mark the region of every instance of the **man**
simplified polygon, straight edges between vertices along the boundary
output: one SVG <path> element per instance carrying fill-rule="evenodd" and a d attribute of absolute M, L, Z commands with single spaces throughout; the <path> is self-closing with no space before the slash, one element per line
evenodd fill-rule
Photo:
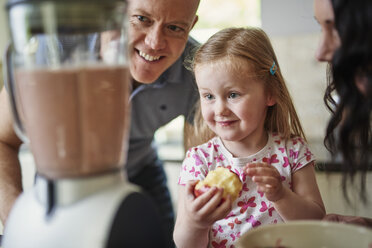
<path fill-rule="evenodd" d="M 194 89 L 192 74 L 183 65 L 183 61 L 197 44 L 194 40 L 188 39 L 189 33 L 197 21 L 196 13 L 200 0 L 129 0 L 129 6 L 128 13 L 129 21 L 131 65 L 130 70 L 135 83 L 131 97 L 132 107 L 131 125 L 128 158 L 126 169 L 130 181 L 141 186 L 155 201 L 163 218 L 164 225 L 169 235 L 170 246 L 173 245 L 172 237 L 174 218 L 169 192 L 166 185 L 166 178 L 162 164 L 157 156 L 156 149 L 153 145 L 153 137 L 156 130 L 181 114 L 187 116 L 197 98 L 197 93 Z M 21 142 L 13 131 L 11 114 L 6 92 L 4 88 L 0 94 L 0 219 L 4 224 L 15 200 L 22 191 L 21 174 L 18 153 Z"/>

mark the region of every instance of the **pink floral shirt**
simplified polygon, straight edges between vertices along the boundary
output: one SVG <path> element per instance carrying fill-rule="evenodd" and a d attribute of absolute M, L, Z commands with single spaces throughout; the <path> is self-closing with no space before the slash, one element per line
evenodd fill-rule
<path fill-rule="evenodd" d="M 211 229 L 209 247 L 222 248 L 233 248 L 236 240 L 243 234 L 253 228 L 265 224 L 270 224 L 283 222 L 283 220 L 270 201 L 266 199 L 263 193 L 258 192 L 255 184 L 250 177 L 244 175 L 243 168 L 247 163 L 256 162 L 265 162 L 275 167 L 281 175 L 285 187 L 292 188 L 292 179 L 291 175 L 296 171 L 314 161 L 314 157 L 301 137 L 293 138 L 286 142 L 278 135 L 269 133 L 268 141 L 265 147 L 255 154 L 248 157 L 240 158 L 233 157 L 231 153 L 225 148 L 220 138 L 216 137 L 212 139 L 208 142 L 199 146 L 189 149 L 183 162 L 178 184 L 184 185 L 190 180 L 203 180 L 209 172 L 217 167 L 228 167 L 238 175 L 243 183 L 243 188 L 239 195 L 238 199 L 233 203 L 233 209 L 225 218 L 214 223 Z"/>

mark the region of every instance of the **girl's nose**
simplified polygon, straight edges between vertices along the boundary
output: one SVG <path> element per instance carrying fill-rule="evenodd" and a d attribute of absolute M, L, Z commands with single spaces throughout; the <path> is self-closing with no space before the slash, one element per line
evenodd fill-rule
<path fill-rule="evenodd" d="M 229 111 L 229 110 L 226 104 L 223 100 L 218 100 L 215 104 L 215 114 L 221 116 L 227 115 Z"/>
<path fill-rule="evenodd" d="M 160 50 L 165 48 L 166 43 L 164 35 L 162 31 L 162 28 L 158 26 L 152 26 L 148 33 L 146 35 L 145 40 L 145 44 L 154 50 Z"/>

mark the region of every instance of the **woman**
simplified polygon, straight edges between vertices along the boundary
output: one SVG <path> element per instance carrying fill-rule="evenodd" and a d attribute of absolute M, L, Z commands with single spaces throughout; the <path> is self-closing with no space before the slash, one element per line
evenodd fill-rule
<path fill-rule="evenodd" d="M 332 116 L 328 124 L 325 140 L 325 145 L 335 159 L 336 155 L 341 157 L 341 169 L 343 173 L 343 189 L 345 197 L 349 200 L 346 191 L 347 182 L 353 182 L 356 172 L 360 172 L 360 195 L 363 202 L 367 202 L 365 179 L 368 170 L 372 164 L 372 135 L 371 124 L 372 102 L 372 21 L 372 1 L 368 0 L 349 1 L 345 0 L 314 0 L 314 7 L 315 17 L 321 26 L 322 32 L 321 41 L 316 56 L 319 61 L 331 62 L 329 82 L 324 97 L 326 105 L 332 111 Z M 352 223 L 372 227 L 372 220 L 367 218 L 330 214 L 325 217 L 326 220 Z M 332 97 L 335 92 L 338 97 L 337 103 Z"/>

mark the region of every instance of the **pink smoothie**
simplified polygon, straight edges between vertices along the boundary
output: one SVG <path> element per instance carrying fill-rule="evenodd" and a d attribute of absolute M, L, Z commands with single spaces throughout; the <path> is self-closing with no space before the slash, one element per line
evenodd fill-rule
<path fill-rule="evenodd" d="M 123 166 L 125 159 L 129 121 L 129 107 L 130 77 L 128 67 L 109 67 L 99 66 L 75 69 L 61 69 L 55 70 L 47 69 L 25 70 L 17 70 L 15 77 L 17 82 L 18 102 L 21 118 L 28 137 L 30 141 L 30 147 L 35 159 L 37 172 L 51 179 L 88 175 L 105 171 Z"/>

